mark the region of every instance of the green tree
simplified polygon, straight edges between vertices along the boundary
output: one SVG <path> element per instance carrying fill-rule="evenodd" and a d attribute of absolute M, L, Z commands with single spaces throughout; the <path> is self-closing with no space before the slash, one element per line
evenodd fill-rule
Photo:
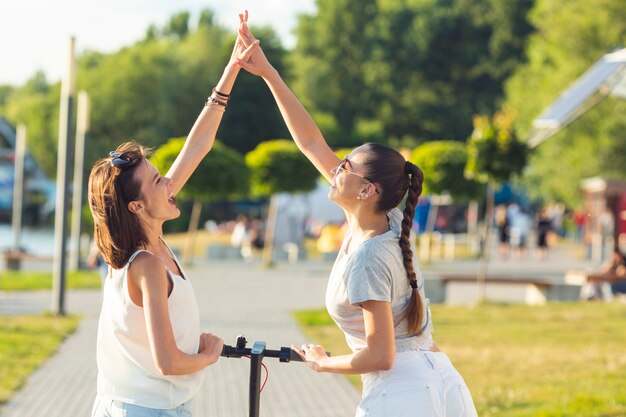
<path fill-rule="evenodd" d="M 503 83 L 517 65 L 524 60 L 524 48 L 527 36 L 532 30 L 525 16 L 535 0 L 505 2 L 497 0 L 449 0 L 444 2 L 392 0 L 367 1 L 347 0 L 336 1 L 319 0 L 317 15 L 302 17 L 297 28 L 298 42 L 294 55 L 297 82 L 294 86 L 333 145 L 345 146 L 358 144 L 364 140 L 388 142 L 395 146 L 403 145 L 413 147 L 420 141 L 446 137 L 462 141 L 471 133 L 471 116 L 476 113 L 494 113 L 503 95 Z"/>
<path fill-rule="evenodd" d="M 468 159 L 468 153 L 465 144 L 455 141 L 443 141 L 426 142 L 413 150 L 410 160 L 421 168 L 424 173 L 423 193 L 432 197 L 426 225 L 425 232 L 429 233 L 433 231 L 437 217 L 441 199 L 436 197 L 448 194 L 455 202 L 470 202 L 469 210 L 475 209 L 477 205 L 476 200 L 484 187 L 475 181 L 465 177 L 465 170 Z M 468 239 L 476 239 L 476 222 L 467 222 Z M 424 235 L 423 244 L 430 248 L 430 235 Z M 430 251 L 426 252 L 430 255 Z"/>
<path fill-rule="evenodd" d="M 179 39 L 183 39 L 188 35 L 189 31 L 189 23 L 190 13 L 186 11 L 182 11 L 171 16 L 168 23 L 164 29 L 162 33 L 166 36 L 170 36 L 175 37 Z"/>
<path fill-rule="evenodd" d="M 618 46 L 626 44 L 626 3 L 620 0 L 574 0 L 563 2 L 552 0 L 538 0 L 530 15 L 531 22 L 536 28 L 536 33 L 531 37 L 527 52 L 528 62 L 517 69 L 506 85 L 507 103 L 517 111 L 518 116 L 515 126 L 520 137 L 528 137 L 533 120 L 598 59 Z M 580 192 L 581 179 L 592 176 L 622 177 L 626 175 L 626 156 L 622 132 L 626 129 L 626 122 L 623 116 L 626 112 L 626 101 L 609 98 L 534 150 L 522 180 L 530 196 L 550 202 L 564 202 L 571 207 L 579 207 L 583 204 Z"/>
<path fill-rule="evenodd" d="M 77 87 L 90 93 L 91 111 L 86 153 L 86 170 L 94 162 L 123 141 L 133 139 L 152 147 L 158 147 L 170 138 L 187 134 L 230 57 L 235 38 L 233 31 L 212 23 L 206 12 L 203 23 L 195 30 L 187 32 L 186 36 L 164 36 L 167 27 L 152 26 L 145 39 L 109 54 L 86 50 L 79 58 Z M 48 84 L 43 73 L 37 73 L 26 85 L 12 90 L 4 100 L 3 112 L 11 124 L 25 123 L 28 129 L 29 147 L 48 175 L 54 177 L 56 170 L 56 147 L 58 124 L 59 83 Z M 261 141 L 281 136 L 287 131 L 271 94 L 261 80 L 242 72 L 233 92 L 231 104 L 222 122 L 220 133 L 223 143 L 242 152 L 249 151 Z M 273 31 L 261 28 L 258 32 L 268 54 L 279 70 L 287 70 L 282 63 L 285 52 Z M 171 21 L 182 19 L 183 13 L 172 17 Z"/>
<path fill-rule="evenodd" d="M 273 140 L 261 143 L 252 151 L 245 155 L 246 163 L 252 171 L 251 184 L 253 194 L 259 196 L 270 196 L 277 193 L 285 192 L 290 193 L 311 191 L 315 188 L 318 176 L 317 171 L 291 140 Z"/>
<path fill-rule="evenodd" d="M 245 156 L 245 160 L 252 173 L 251 179 L 252 193 L 259 196 L 271 196 L 265 238 L 265 245 L 263 254 L 264 264 L 269 267 L 272 263 L 273 245 L 277 214 L 277 194 L 283 192 L 292 193 L 312 191 L 316 186 L 319 176 L 318 172 L 292 141 L 288 140 L 273 140 L 261 143 Z"/>
<path fill-rule="evenodd" d="M 422 144 L 413 150 L 410 160 L 421 168 L 425 174 L 423 190 L 425 194 L 437 195 L 448 194 L 454 199 L 462 201 L 476 197 L 480 189 L 479 184 L 472 180 L 465 178 L 465 170 L 468 160 L 468 154 L 465 144 L 455 141 L 433 141 Z"/>
<path fill-rule="evenodd" d="M 93 161 L 104 155 L 121 142 L 132 139 L 152 147 L 162 144 L 169 138 L 186 134 L 192 124 L 188 119 L 198 115 L 199 107 L 193 115 L 182 122 L 178 119 L 188 106 L 183 106 L 177 99 L 181 90 L 186 91 L 186 81 L 175 55 L 172 51 L 175 42 L 170 40 L 162 40 L 148 43 L 140 43 L 110 55 L 102 56 L 86 62 L 79 62 L 78 85 L 90 94 L 91 104 L 89 143 L 87 149 L 88 159 Z"/>
<path fill-rule="evenodd" d="M 51 178 L 56 178 L 56 172 L 58 131 L 58 112 L 60 97 L 60 83 L 49 85 L 43 72 L 39 71 L 23 86 L 15 89 L 7 97 L 3 112 L 9 122 L 15 125 L 22 123 L 27 127 L 27 149 L 33 155 L 44 172 Z"/>
<path fill-rule="evenodd" d="M 203 159 L 179 194 L 179 198 L 190 201 L 195 200 L 203 202 L 211 202 L 228 198 L 242 197 L 248 193 L 250 181 L 250 170 L 246 164 L 243 156 L 231 148 L 216 140 L 209 154 Z M 171 139 L 165 144 L 159 147 L 154 153 L 151 160 L 163 175 L 167 172 L 182 149 L 186 139 L 185 137 Z"/>
<path fill-rule="evenodd" d="M 201 27 L 211 27 L 214 25 L 215 15 L 214 11 L 210 9 L 203 9 L 201 12 L 198 22 L 198 26 Z"/>
<path fill-rule="evenodd" d="M 371 119 L 373 98 L 366 82 L 364 68 L 369 60 L 369 54 L 376 16 L 378 12 L 376 0 L 317 0 L 317 15 L 301 17 L 297 29 L 298 42 L 294 54 L 293 60 L 297 75 L 294 88 L 304 100 L 304 104 L 312 108 L 312 114 L 326 134 L 330 145 L 353 146 L 362 142 L 362 138 L 356 137 L 355 128 L 359 120 Z"/>
<path fill-rule="evenodd" d="M 7 98 L 12 94 L 15 89 L 16 88 L 10 85 L 0 85 L 0 108 L 1 110 L 7 101 Z"/>
<path fill-rule="evenodd" d="M 468 161 L 466 172 L 469 177 L 487 183 L 486 208 L 483 229 L 482 246 L 480 256 L 480 263 L 477 277 L 479 288 L 479 301 L 484 299 L 484 286 L 489 255 L 488 251 L 494 212 L 494 191 L 497 183 L 509 181 L 513 175 L 521 173 L 526 163 L 528 155 L 528 149 L 525 143 L 519 140 L 513 127 L 514 117 L 514 112 L 508 107 L 498 112 L 491 118 L 484 116 L 477 116 L 473 118 L 474 129 L 468 143 Z"/>
<path fill-rule="evenodd" d="M 513 115 L 511 109 L 504 109 L 490 118 L 486 116 L 477 116 L 473 118 L 474 129 L 468 143 L 468 149 L 469 155 L 467 169 L 469 176 L 483 182 L 506 182 L 515 174 L 520 173 L 524 167 L 528 156 L 528 150 L 526 144 L 519 140 L 513 128 Z"/>
<path fill-rule="evenodd" d="M 250 172 L 244 160 L 243 156 L 236 151 L 216 141 L 208 155 L 203 159 L 177 197 L 183 200 L 193 201 L 193 205 L 186 248 L 184 255 L 185 263 L 190 264 L 195 244 L 195 239 L 202 208 L 202 202 L 208 202 L 230 198 L 241 197 L 249 191 Z M 186 137 L 170 139 L 165 145 L 158 148 L 150 159 L 164 176 L 182 149 L 186 139 Z"/>

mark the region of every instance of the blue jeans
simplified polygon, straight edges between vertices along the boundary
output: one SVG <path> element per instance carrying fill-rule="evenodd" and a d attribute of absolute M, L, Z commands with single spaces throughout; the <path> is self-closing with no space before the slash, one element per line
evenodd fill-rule
<path fill-rule="evenodd" d="M 100 397 L 96 397 L 92 411 L 91 417 L 192 417 L 191 410 L 191 400 L 173 409 L 158 409 L 145 407 Z"/>
<path fill-rule="evenodd" d="M 620 293 L 626 293 L 626 280 L 620 280 L 622 281 L 615 282 L 611 284 L 611 289 L 614 295 Z"/>

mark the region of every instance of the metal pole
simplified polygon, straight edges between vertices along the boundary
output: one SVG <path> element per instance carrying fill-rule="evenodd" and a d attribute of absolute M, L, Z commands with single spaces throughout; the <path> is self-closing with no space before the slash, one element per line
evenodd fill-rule
<path fill-rule="evenodd" d="M 26 128 L 23 124 L 17 125 L 16 134 L 15 154 L 14 163 L 14 182 L 13 187 L 12 218 L 13 240 L 13 253 L 18 256 L 21 251 L 21 238 L 22 216 L 24 181 L 24 164 L 26 141 Z"/>
<path fill-rule="evenodd" d="M 65 315 L 66 256 L 67 228 L 67 209 L 68 159 L 70 140 L 69 136 L 72 119 L 73 99 L 75 88 L 75 60 L 74 56 L 75 38 L 71 37 L 69 43 L 68 66 L 66 76 L 62 81 L 60 102 L 57 169 L 56 190 L 55 221 L 55 238 L 54 251 L 52 311 L 59 315 Z"/>
<path fill-rule="evenodd" d="M 77 117 L 74 168 L 72 198 L 72 213 L 71 236 L 72 248 L 70 253 L 69 270 L 74 271 L 79 270 L 80 256 L 80 243 L 83 196 L 84 160 L 85 138 L 89 123 L 89 95 L 84 91 L 78 92 L 77 109 Z"/>

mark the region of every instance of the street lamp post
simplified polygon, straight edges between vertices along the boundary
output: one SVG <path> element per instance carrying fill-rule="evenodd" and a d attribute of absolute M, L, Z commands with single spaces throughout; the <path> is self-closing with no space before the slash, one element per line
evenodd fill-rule
<path fill-rule="evenodd" d="M 53 272 L 53 288 L 52 311 L 59 315 L 65 315 L 66 258 L 68 200 L 67 196 L 68 174 L 68 156 L 70 152 L 70 131 L 72 123 L 72 114 L 75 86 L 75 40 L 73 36 L 69 42 L 68 66 L 66 75 L 62 82 L 61 90 L 59 120 L 58 149 L 56 191 L 54 255 Z"/>

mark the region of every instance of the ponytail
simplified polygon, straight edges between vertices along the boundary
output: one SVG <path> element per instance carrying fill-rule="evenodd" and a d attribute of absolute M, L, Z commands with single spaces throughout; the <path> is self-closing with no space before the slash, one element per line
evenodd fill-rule
<path fill-rule="evenodd" d="M 408 194 L 403 215 L 401 236 L 399 242 L 403 258 L 403 264 L 405 268 L 411 289 L 411 297 L 403 318 L 407 318 L 409 334 L 413 334 L 417 335 L 421 330 L 423 318 L 423 301 L 418 289 L 417 277 L 413 265 L 413 253 L 410 243 L 410 236 L 413 220 L 418 199 L 422 191 L 423 173 L 420 168 L 408 161 L 405 164 L 405 175 L 410 176 L 410 184 L 408 188 Z"/>
<path fill-rule="evenodd" d="M 380 194 L 376 206 L 376 211 L 384 213 L 398 206 L 407 193 L 406 204 L 403 214 L 402 227 L 399 245 L 401 249 L 404 265 L 411 290 L 410 302 L 401 319 L 407 319 L 409 333 L 418 334 L 422 328 L 423 314 L 423 302 L 418 287 L 417 277 L 413 265 L 413 253 L 410 242 L 410 234 L 418 198 L 422 192 L 422 186 L 424 178 L 423 173 L 419 167 L 405 159 L 400 152 L 386 145 L 371 143 L 367 143 L 358 148 L 361 151 L 367 152 L 367 159 L 364 164 L 364 173 L 367 178 L 380 186 Z"/>

